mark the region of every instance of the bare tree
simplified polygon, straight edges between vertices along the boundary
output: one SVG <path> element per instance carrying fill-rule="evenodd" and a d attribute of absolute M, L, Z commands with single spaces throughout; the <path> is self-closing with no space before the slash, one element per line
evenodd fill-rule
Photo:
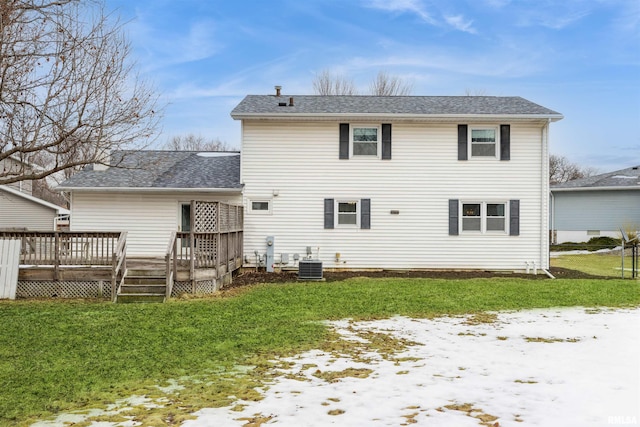
<path fill-rule="evenodd" d="M 400 77 L 390 75 L 385 71 L 380 71 L 370 85 L 370 94 L 378 96 L 406 96 L 410 95 L 413 89 L 413 83 L 402 80 Z"/>
<path fill-rule="evenodd" d="M 334 75 L 328 70 L 323 70 L 314 77 L 313 84 L 314 92 L 318 95 L 358 95 L 355 85 L 352 80 L 341 75 Z"/>
<path fill-rule="evenodd" d="M 112 150 L 143 147 L 154 136 L 160 117 L 157 105 L 158 98 L 153 89 L 136 75 L 134 65 L 129 61 L 130 45 L 124 34 L 121 23 L 104 12 L 102 0 L 1 0 L 0 5 L 0 161 L 9 157 L 28 163 L 38 163 L 42 168 L 24 168 L 0 170 L 0 185 L 23 180 L 35 180 L 63 171 L 69 172 L 90 163 L 107 163 Z"/>
<path fill-rule="evenodd" d="M 466 89 L 465 90 L 465 96 L 487 96 L 487 91 L 484 89 L 472 89 L 468 88 Z"/>
<path fill-rule="evenodd" d="M 565 156 L 550 155 L 549 164 L 549 177 L 551 185 L 576 179 L 585 178 L 597 174 L 597 169 L 590 167 L 583 167 L 571 162 Z"/>
<path fill-rule="evenodd" d="M 189 134 L 185 136 L 174 136 L 162 147 L 167 150 L 186 151 L 229 151 L 229 148 L 226 142 L 222 141 L 218 138 L 212 139 L 207 139 L 200 135 Z"/>
<path fill-rule="evenodd" d="M 329 70 L 323 70 L 314 77 L 313 84 L 314 92 L 318 95 L 358 95 L 358 92 L 352 79 L 341 75 L 333 75 Z M 369 87 L 369 95 L 382 96 L 403 96 L 410 95 L 413 89 L 413 84 L 404 80 L 400 77 L 391 75 L 384 71 L 380 71 L 371 83 Z"/>

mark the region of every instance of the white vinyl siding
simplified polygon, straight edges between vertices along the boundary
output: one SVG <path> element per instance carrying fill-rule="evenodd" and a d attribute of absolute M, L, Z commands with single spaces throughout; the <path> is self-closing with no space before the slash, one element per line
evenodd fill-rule
<path fill-rule="evenodd" d="M 244 120 L 243 124 L 242 169 L 245 201 L 270 195 L 277 188 L 280 195 L 272 200 L 272 216 L 253 215 L 245 217 L 245 253 L 251 260 L 255 250 L 264 253 L 266 236 L 274 235 L 276 257 L 281 253 L 304 255 L 307 245 L 319 252 L 325 268 L 468 268 L 522 270 L 529 261 L 543 267 L 549 265 L 546 253 L 548 234 L 546 214 L 548 193 L 543 159 L 546 155 L 542 124 L 511 124 L 511 162 L 496 162 L 494 158 L 477 158 L 472 162 L 458 162 L 457 157 L 457 123 L 435 124 L 393 122 L 393 159 L 386 162 L 369 162 L 366 158 L 353 157 L 347 162 L 338 160 L 339 122 L 285 122 Z M 448 203 L 449 199 L 491 201 L 520 200 L 520 236 L 510 236 L 506 233 L 494 232 L 483 235 L 461 233 L 457 236 L 448 235 Z M 333 230 L 324 229 L 324 199 L 349 200 L 362 197 L 371 198 L 371 229 L 365 230 L 356 227 Z M 335 253 L 341 253 L 339 264 L 335 259 Z M 495 122 L 495 128 L 506 121 Z"/>
<path fill-rule="evenodd" d="M 553 191 L 553 221 L 552 226 L 557 232 L 557 242 L 572 241 L 585 241 L 594 236 L 588 234 L 588 230 L 597 230 L 604 236 L 618 237 L 619 229 L 627 224 L 640 226 L 640 190 L 596 190 L 592 191 Z"/>
<path fill-rule="evenodd" d="M 53 231 L 55 227 L 55 218 L 58 216 L 56 210 L 42 205 L 10 193 L 0 190 L 0 228 L 4 229 L 19 228 L 25 228 L 35 231 Z"/>
<path fill-rule="evenodd" d="M 224 201 L 235 204 L 241 204 L 241 196 L 228 194 L 178 193 L 161 194 L 155 193 L 131 193 L 81 192 L 75 191 L 73 195 L 71 222 L 70 226 L 72 231 L 127 231 L 127 254 L 133 256 L 164 256 L 171 232 L 180 230 L 181 220 L 180 216 L 181 204 L 194 200 L 209 201 Z"/>

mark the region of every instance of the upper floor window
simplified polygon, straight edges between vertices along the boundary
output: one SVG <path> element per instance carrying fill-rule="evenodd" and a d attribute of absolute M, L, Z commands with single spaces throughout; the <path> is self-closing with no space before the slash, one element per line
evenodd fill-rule
<path fill-rule="evenodd" d="M 352 151 L 354 156 L 379 156 L 379 129 L 376 127 L 354 127 L 352 129 Z"/>
<path fill-rule="evenodd" d="M 470 133 L 471 143 L 471 157 L 497 157 L 498 150 L 497 146 L 498 142 L 497 137 L 497 133 L 495 128 L 472 128 Z"/>
<path fill-rule="evenodd" d="M 476 126 L 463 124 L 459 124 L 457 129 L 458 155 L 458 160 L 466 161 L 471 158 L 486 159 L 498 159 L 502 161 L 508 161 L 511 157 L 511 126 L 507 124 L 503 124 L 498 126 Z"/>
<path fill-rule="evenodd" d="M 352 125 L 349 123 L 339 123 L 339 159 L 347 160 L 354 157 L 365 157 L 387 160 L 391 160 L 392 156 L 392 124 L 388 123 L 369 125 Z"/>

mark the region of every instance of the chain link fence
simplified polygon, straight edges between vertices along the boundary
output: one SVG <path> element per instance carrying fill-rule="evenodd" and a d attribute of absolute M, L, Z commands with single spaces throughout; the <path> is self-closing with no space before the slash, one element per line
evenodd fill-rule
<path fill-rule="evenodd" d="M 610 238 L 597 238 L 585 243 L 575 243 L 571 242 L 559 244 L 552 244 L 550 248 L 550 264 L 552 268 L 558 268 L 580 272 L 591 276 L 613 278 L 637 278 L 640 271 L 638 264 L 638 250 L 629 246 L 623 247 L 621 240 Z"/>

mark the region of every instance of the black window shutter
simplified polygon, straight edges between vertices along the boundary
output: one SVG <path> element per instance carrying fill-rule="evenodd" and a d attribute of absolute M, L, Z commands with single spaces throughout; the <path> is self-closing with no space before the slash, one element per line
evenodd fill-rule
<path fill-rule="evenodd" d="M 390 160 L 392 155 L 392 124 L 382 124 L 382 160 Z"/>
<path fill-rule="evenodd" d="M 339 126 L 339 159 L 349 159 L 349 123 L 341 123 Z"/>
<path fill-rule="evenodd" d="M 468 160 L 468 150 L 467 146 L 468 142 L 468 129 L 467 125 L 458 125 L 458 160 Z"/>
<path fill-rule="evenodd" d="M 500 160 L 510 160 L 510 125 L 500 125 Z"/>
<path fill-rule="evenodd" d="M 360 223 L 361 229 L 371 229 L 371 215 L 370 211 L 371 207 L 371 199 L 361 199 L 361 219 Z"/>
<path fill-rule="evenodd" d="M 512 236 L 519 236 L 520 232 L 520 200 L 510 200 L 510 230 L 509 234 Z"/>
<path fill-rule="evenodd" d="M 459 235 L 459 220 L 458 222 L 459 214 L 459 199 L 449 199 L 449 235 Z"/>
<path fill-rule="evenodd" d="M 324 199 L 324 229 L 334 229 L 334 199 Z"/>

